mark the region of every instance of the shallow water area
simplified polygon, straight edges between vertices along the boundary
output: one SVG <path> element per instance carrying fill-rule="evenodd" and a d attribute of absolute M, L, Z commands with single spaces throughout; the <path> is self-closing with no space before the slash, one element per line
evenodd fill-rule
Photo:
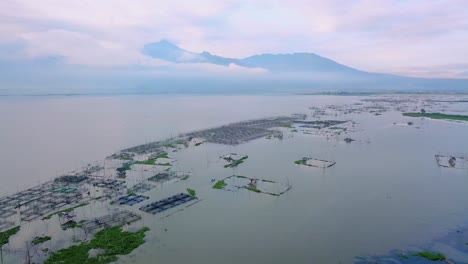
<path fill-rule="evenodd" d="M 139 190 L 151 199 L 132 205 L 109 204 L 111 200 L 91 200 L 88 205 L 74 210 L 77 221 L 102 217 L 117 210 L 128 210 L 143 217 L 124 229 L 136 230 L 147 225 L 146 242 L 130 254 L 119 258 L 119 263 L 209 263 L 297 263 L 353 263 L 357 257 L 387 255 L 394 250 L 406 252 L 429 248 L 443 253 L 460 263 L 468 263 L 462 248 L 453 247 L 444 237 L 468 224 L 468 169 L 440 167 L 435 155 L 466 157 L 468 146 L 468 124 L 464 123 L 401 116 L 403 111 L 422 109 L 468 114 L 468 104 L 429 102 L 430 96 L 399 95 L 380 97 L 297 96 L 194 96 L 140 97 L 134 96 L 100 97 L 0 99 L 0 112 L 7 111 L 10 115 L 0 117 L 5 130 L 0 138 L 4 184 L 0 186 L 2 194 L 12 194 L 94 162 L 105 168 L 96 173 L 101 177 L 116 177 L 116 171 L 124 162 L 105 158 L 122 149 L 203 129 L 251 119 L 305 113 L 308 120 L 342 120 L 346 130 L 327 127 L 301 127 L 301 122 L 276 129 L 282 132 L 282 137 L 263 137 L 238 145 L 223 145 L 199 141 L 166 149 L 170 159 L 161 158 L 161 163 L 171 162 L 171 166 L 133 164 L 124 180 L 129 188 L 141 183 L 150 184 L 151 188 Z M 11 238 L 9 248 L 19 250 L 36 235 L 49 234 L 53 239 L 38 247 L 36 259 L 40 262 L 48 256 L 40 250 L 46 247 L 51 251 L 73 244 L 73 239 L 88 239 L 93 236 L 78 228 L 62 231 L 58 215 L 47 221 L 39 219 L 23 224 L 19 233 Z M 138 208 L 179 193 L 186 193 L 187 188 L 195 190 L 197 199 L 156 214 L 143 212 Z M 247 186 L 256 178 L 259 190 L 276 191 L 272 183 L 291 188 L 281 196 L 267 195 L 243 188 L 236 191 L 214 190 L 213 184 L 234 175 L 240 175 L 248 178 L 232 178 L 228 185 Z M 336 162 L 333 166 L 325 168 L 299 165 L 294 162 L 304 157 Z M 249 156 L 242 164 L 226 169 L 226 161 L 220 158 L 228 153 L 238 153 Z M 189 177 L 175 177 L 168 181 L 147 181 L 151 177 L 166 170 L 173 171 L 178 176 L 187 172 Z M 9 253 L 5 251 L 3 256 L 7 263 L 23 263 L 24 252 Z M 90 195 L 93 199 L 102 195 L 96 188 Z M 149 157 L 141 156 L 138 160 L 145 161 Z M 344 142 L 349 137 L 355 141 Z"/>

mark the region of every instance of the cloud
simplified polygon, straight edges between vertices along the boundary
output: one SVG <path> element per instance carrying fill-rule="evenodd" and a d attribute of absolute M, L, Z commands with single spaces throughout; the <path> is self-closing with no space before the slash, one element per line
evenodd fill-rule
<path fill-rule="evenodd" d="M 407 76 L 429 78 L 468 78 L 468 64 L 449 64 L 445 65 L 424 66 L 410 67 L 406 67 L 390 69 L 389 72 L 396 74 L 407 75 Z"/>
<path fill-rule="evenodd" d="M 24 42 L 25 54 L 29 56 L 59 55 L 65 57 L 69 63 L 106 66 L 130 64 L 162 64 L 143 57 L 139 54 L 144 44 L 162 39 L 168 39 L 193 52 L 208 51 L 228 57 L 243 57 L 259 53 L 313 52 L 351 66 L 368 71 L 389 71 L 396 68 L 406 68 L 419 65 L 441 65 L 468 62 L 468 53 L 465 46 L 468 41 L 468 2 L 461 0 L 429 1 L 358 0 L 354 1 L 336 0 L 298 0 L 284 1 L 274 0 L 240 1 L 228 0 L 224 1 L 208 0 L 193 1 L 171 0 L 98 0 L 44 0 L 40 1 L 22 0 L 0 0 L 0 43 Z"/>
<path fill-rule="evenodd" d="M 21 35 L 28 44 L 24 51 L 26 55 L 33 58 L 38 57 L 61 56 L 65 58 L 69 63 L 73 64 L 103 66 L 112 66 L 142 64 L 143 65 L 157 65 L 166 63 L 142 55 L 139 51 L 127 48 L 123 44 L 94 38 L 91 36 L 76 32 L 72 32 L 63 30 L 50 30 L 43 32 L 26 33 Z"/>

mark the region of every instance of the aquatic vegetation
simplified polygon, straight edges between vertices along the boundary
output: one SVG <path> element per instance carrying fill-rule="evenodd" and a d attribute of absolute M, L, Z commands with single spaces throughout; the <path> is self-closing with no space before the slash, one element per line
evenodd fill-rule
<path fill-rule="evenodd" d="M 250 191 L 257 192 L 255 193 L 260 193 L 262 192 L 258 189 L 257 188 L 255 185 L 251 184 L 244 186 L 244 188 Z"/>
<path fill-rule="evenodd" d="M 104 264 L 118 261 L 118 255 L 127 255 L 144 243 L 145 232 L 149 230 L 149 228 L 145 227 L 135 232 L 123 231 L 121 227 L 113 227 L 111 228 L 102 230 L 95 234 L 94 238 L 89 242 L 82 242 L 81 244 L 72 246 L 58 251 L 51 254 L 50 258 L 45 261 L 46 264 L 59 263 L 67 263 L 74 264 L 89 263 Z M 96 256 L 90 257 L 89 251 L 93 249 L 97 249 L 101 250 Z"/>
<path fill-rule="evenodd" d="M 164 163 L 159 163 L 153 165 L 164 166 L 172 166 L 172 164 L 168 162 Z"/>
<path fill-rule="evenodd" d="M 33 239 L 31 243 L 34 245 L 42 244 L 43 243 L 52 239 L 51 238 L 50 236 L 42 236 L 40 237 L 36 237 Z"/>
<path fill-rule="evenodd" d="M 192 189 L 188 188 L 187 187 L 187 191 L 190 195 L 195 196 L 196 195 L 196 191 Z"/>
<path fill-rule="evenodd" d="M 52 216 L 61 214 L 66 213 L 72 212 L 74 209 L 88 205 L 88 203 L 83 203 L 81 204 L 80 204 L 76 206 L 59 211 L 48 215 L 42 218 L 42 220 L 47 220 L 51 218 L 52 218 Z"/>
<path fill-rule="evenodd" d="M 64 230 L 73 228 L 77 228 L 82 227 L 82 225 L 72 220 L 71 220 L 67 222 L 62 225 L 62 227 Z"/>
<path fill-rule="evenodd" d="M 123 167 L 122 165 L 123 170 L 131 170 L 131 167 L 132 163 L 126 163 Z"/>
<path fill-rule="evenodd" d="M 300 165 L 305 165 L 306 163 L 306 159 L 299 159 L 301 160 L 297 160 L 293 163 Z"/>
<path fill-rule="evenodd" d="M 433 119 L 453 120 L 462 121 L 468 121 L 468 116 L 466 115 L 460 115 L 448 114 L 436 113 L 410 112 L 406 112 L 408 113 L 403 113 L 403 116 L 414 117 L 425 117 Z"/>
<path fill-rule="evenodd" d="M 187 175 L 182 178 L 180 179 L 183 180 L 187 180 L 190 176 L 191 175 Z"/>
<path fill-rule="evenodd" d="M 14 235 L 20 230 L 20 226 L 18 226 L 13 228 L 12 228 L 3 232 L 0 232 L 0 248 L 4 245 L 9 243 L 9 238 Z"/>
<path fill-rule="evenodd" d="M 222 189 L 227 185 L 224 180 L 221 180 L 217 182 L 212 188 L 217 189 Z"/>
<path fill-rule="evenodd" d="M 422 251 L 424 252 L 420 252 L 413 254 L 413 256 L 417 256 L 425 258 L 432 261 L 442 261 L 446 259 L 446 257 L 442 254 L 438 253 L 434 253 L 427 251 Z"/>
<path fill-rule="evenodd" d="M 156 159 L 161 158 L 167 158 L 165 159 L 171 158 L 167 155 L 169 154 L 165 152 L 163 153 L 162 153 L 158 155 L 157 155 Z"/>
<path fill-rule="evenodd" d="M 246 155 L 241 158 L 236 160 L 237 159 L 231 159 L 233 158 L 227 159 L 226 158 L 224 159 L 231 162 L 229 163 L 223 166 L 225 167 L 223 168 L 236 167 L 244 162 L 248 157 L 247 155 Z"/>
<path fill-rule="evenodd" d="M 275 181 L 263 179 L 260 181 L 272 183 L 277 183 Z"/>
<path fill-rule="evenodd" d="M 409 259 L 409 256 L 404 254 L 401 254 L 400 257 L 405 259 Z"/>
<path fill-rule="evenodd" d="M 150 157 L 150 159 L 142 161 L 135 161 L 134 164 L 149 165 L 155 165 L 155 159 L 151 159 Z"/>

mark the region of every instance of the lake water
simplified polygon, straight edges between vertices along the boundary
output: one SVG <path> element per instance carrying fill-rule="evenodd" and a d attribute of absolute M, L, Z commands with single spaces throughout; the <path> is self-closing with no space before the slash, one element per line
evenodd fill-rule
<path fill-rule="evenodd" d="M 355 257 L 385 254 L 394 249 L 405 250 L 416 249 L 468 223 L 468 170 L 440 168 L 433 155 L 440 154 L 465 155 L 468 151 L 468 125 L 446 121 L 407 118 L 395 111 L 389 111 L 377 116 L 369 113 L 350 114 L 346 117 L 357 122 L 359 129 L 348 134 L 358 140 L 349 144 L 334 138 L 291 132 L 286 128 L 284 140 L 264 138 L 236 146 L 208 144 L 187 148 L 169 155 L 177 160 L 174 167 L 179 170 L 189 170 L 194 174 L 188 180 L 162 185 L 146 193 L 154 201 L 193 188 L 201 202 L 167 217 L 163 214 L 151 215 L 132 208 L 144 217 L 131 228 L 150 227 L 145 243 L 129 255 L 120 257 L 119 262 L 130 263 L 352 263 Z M 182 133 L 249 119 L 311 112 L 310 107 L 359 103 L 362 97 L 314 96 L 105 96 L 101 97 L 74 96 L 70 97 L 0 97 L 0 136 L 1 196 L 12 194 L 104 158 L 121 149 L 148 142 L 160 140 Z M 231 192 L 213 189 L 211 179 L 219 180 L 234 174 L 271 180 L 292 186 L 291 190 L 279 197 L 245 191 Z M 29 224 L 12 242 L 12 247 L 21 248 L 27 236 L 48 232 L 58 241 L 49 245 L 52 250 L 69 243 L 63 241 L 78 231 L 62 231 L 54 221 L 46 222 L 40 220 Z M 337 165 L 323 169 L 295 165 L 294 161 L 308 156 L 335 161 Z M 219 156 L 232 152 L 246 154 L 250 157 L 237 168 L 224 168 Z M 84 218 L 98 215 L 105 204 L 94 204 L 77 210 Z M 457 111 L 468 113 L 468 103 L 454 106 Z M 395 125 L 410 120 L 416 124 L 408 127 Z M 468 263 L 462 254 L 457 263 Z M 21 262 L 16 256 L 8 260 Z"/>

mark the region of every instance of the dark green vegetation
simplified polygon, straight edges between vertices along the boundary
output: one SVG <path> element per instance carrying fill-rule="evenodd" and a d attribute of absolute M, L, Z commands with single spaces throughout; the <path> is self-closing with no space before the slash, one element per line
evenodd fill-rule
<path fill-rule="evenodd" d="M 295 123 L 300 124 L 301 127 L 313 128 L 317 129 L 321 129 L 339 125 L 340 125 L 345 123 L 349 121 L 333 120 L 296 120 Z"/>
<path fill-rule="evenodd" d="M 222 189 L 227 185 L 224 180 L 221 180 L 217 182 L 212 188 L 217 189 Z"/>
<path fill-rule="evenodd" d="M 74 209 L 88 205 L 88 203 L 84 203 L 80 204 L 76 206 L 69 208 L 68 208 L 64 210 L 53 213 L 48 215 L 41 219 L 43 220 L 47 220 L 51 218 L 52 216 L 64 213 L 68 213 L 73 211 Z"/>
<path fill-rule="evenodd" d="M 31 243 L 34 245 L 42 244 L 43 243 L 52 239 L 51 238 L 50 236 L 42 236 L 40 237 L 36 237 L 33 239 Z"/>
<path fill-rule="evenodd" d="M 145 232 L 149 230 L 149 228 L 145 227 L 135 232 L 122 231 L 122 227 L 114 227 L 107 229 L 98 232 L 90 242 L 83 242 L 80 244 L 63 249 L 51 254 L 50 258 L 45 261 L 46 264 L 59 263 L 82 264 L 80 263 L 104 264 L 118 261 L 117 255 L 127 255 L 144 243 Z M 92 249 L 99 249 L 103 251 L 99 253 L 94 257 L 90 257 L 88 252 Z"/>
<path fill-rule="evenodd" d="M 301 159 L 296 161 L 295 160 L 295 164 L 301 165 L 305 165 L 306 163 L 306 159 Z"/>
<path fill-rule="evenodd" d="M 155 165 L 155 159 L 147 159 L 149 160 L 139 161 L 135 161 L 134 164 L 149 165 Z"/>
<path fill-rule="evenodd" d="M 159 163 L 153 165 L 164 166 L 172 166 L 172 164 L 168 162 L 166 163 Z"/>
<path fill-rule="evenodd" d="M 18 226 L 13 228 L 12 228 L 3 232 L 0 232 L 0 248 L 4 245 L 9 243 L 9 238 L 14 235 L 20 230 L 20 226 Z"/>
<path fill-rule="evenodd" d="M 165 181 L 173 178 L 176 176 L 172 173 L 168 172 L 161 172 L 163 173 L 159 173 L 149 178 L 149 179 L 147 180 L 156 182 Z"/>
<path fill-rule="evenodd" d="M 247 155 L 237 160 L 233 159 L 232 158 L 229 164 L 224 165 L 224 168 L 235 167 L 236 167 L 242 163 L 249 157 Z"/>
<path fill-rule="evenodd" d="M 417 256 L 425 258 L 432 261 L 442 261 L 446 259 L 446 257 L 442 254 L 438 253 L 434 253 L 427 251 L 422 251 L 424 252 L 420 252 L 413 254 L 413 256 Z"/>
<path fill-rule="evenodd" d="M 187 187 L 187 191 L 190 195 L 195 196 L 196 195 L 196 191 L 192 189 L 188 188 Z"/>
<path fill-rule="evenodd" d="M 464 121 L 468 121 L 468 116 L 466 115 L 454 115 L 450 114 L 434 113 L 411 112 L 410 112 L 406 113 L 403 113 L 403 116 L 414 117 L 425 117 L 433 119 L 453 120 Z"/>
<path fill-rule="evenodd" d="M 180 179 L 182 180 L 186 180 L 191 176 L 187 175 L 182 178 Z"/>
<path fill-rule="evenodd" d="M 399 256 L 405 259 L 409 259 L 409 256 L 407 255 L 402 254 Z"/>
<path fill-rule="evenodd" d="M 244 186 L 244 188 L 250 191 L 257 192 L 255 193 L 260 193 L 262 192 L 258 189 L 257 188 L 256 186 L 252 184 L 247 184 L 249 185 Z"/>
<path fill-rule="evenodd" d="M 133 191 L 127 190 L 127 195 L 134 196 L 138 195 Z"/>
<path fill-rule="evenodd" d="M 72 220 L 71 220 L 67 222 L 62 225 L 62 227 L 64 230 L 74 228 L 78 228 L 82 226 L 82 225 Z"/>
<path fill-rule="evenodd" d="M 266 182 L 273 183 L 277 183 L 275 181 L 262 179 L 261 181 Z"/>
<path fill-rule="evenodd" d="M 165 159 L 169 158 L 168 153 L 165 152 L 160 154 L 156 157 L 156 159 L 161 158 L 167 158 Z"/>

